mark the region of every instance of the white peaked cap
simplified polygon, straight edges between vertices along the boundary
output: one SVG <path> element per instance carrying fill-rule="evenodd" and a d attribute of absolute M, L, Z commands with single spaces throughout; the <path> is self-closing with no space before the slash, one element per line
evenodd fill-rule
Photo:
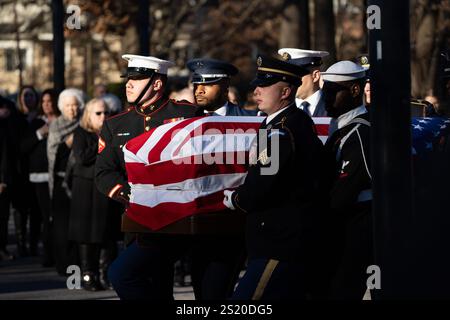
<path fill-rule="evenodd" d="M 129 54 L 124 54 L 126 55 L 122 55 L 122 58 L 128 61 L 128 68 L 146 68 L 150 69 L 155 70 L 156 73 L 163 74 L 167 74 L 169 67 L 174 66 L 173 62 L 160 59 L 155 57 L 149 56 L 145 56 Z"/>
<path fill-rule="evenodd" d="M 278 50 L 278 54 L 282 56 L 284 60 L 290 63 L 303 66 L 306 65 L 320 65 L 322 62 L 322 58 L 328 56 L 329 52 L 325 51 L 321 51 L 307 50 L 295 48 L 282 48 Z"/>
<path fill-rule="evenodd" d="M 366 74 L 364 68 L 360 65 L 350 61 L 344 60 L 346 61 L 340 61 L 336 63 L 331 66 L 324 72 L 322 72 L 322 76 L 324 81 L 338 82 L 349 81 L 364 78 Z"/>

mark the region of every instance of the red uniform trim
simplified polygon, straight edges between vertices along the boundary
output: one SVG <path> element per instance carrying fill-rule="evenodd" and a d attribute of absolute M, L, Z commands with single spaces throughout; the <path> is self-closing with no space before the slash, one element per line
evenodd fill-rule
<path fill-rule="evenodd" d="M 109 120 L 115 118 L 119 116 L 121 116 L 129 112 L 134 109 L 134 107 L 130 107 L 128 108 L 124 111 L 118 114 L 108 117 L 106 120 Z"/>

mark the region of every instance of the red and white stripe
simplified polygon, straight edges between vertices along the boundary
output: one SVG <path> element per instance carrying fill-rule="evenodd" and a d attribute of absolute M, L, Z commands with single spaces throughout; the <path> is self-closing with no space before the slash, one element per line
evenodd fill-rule
<path fill-rule="evenodd" d="M 244 182 L 247 173 L 245 165 L 251 144 L 264 117 L 228 117 L 212 116 L 186 119 L 162 125 L 131 140 L 123 147 L 129 184 L 131 188 L 130 205 L 126 214 L 133 220 L 153 230 L 157 230 L 180 219 L 195 214 L 225 209 L 223 202 L 223 190 L 236 188 Z M 329 123 L 329 118 L 317 118 L 316 126 L 319 134 L 323 136 Z"/>

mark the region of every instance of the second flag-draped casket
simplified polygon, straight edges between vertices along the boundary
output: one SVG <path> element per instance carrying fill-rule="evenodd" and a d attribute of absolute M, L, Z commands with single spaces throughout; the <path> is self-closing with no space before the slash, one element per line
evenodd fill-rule
<path fill-rule="evenodd" d="M 201 233 L 219 233 L 242 232 L 244 216 L 226 209 L 223 203 L 223 190 L 234 189 L 244 182 L 250 147 L 256 135 L 263 117 L 228 117 L 212 116 L 186 119 L 162 125 L 129 141 L 123 148 L 129 184 L 131 188 L 130 203 L 122 224 L 124 231 L 192 234 Z"/>

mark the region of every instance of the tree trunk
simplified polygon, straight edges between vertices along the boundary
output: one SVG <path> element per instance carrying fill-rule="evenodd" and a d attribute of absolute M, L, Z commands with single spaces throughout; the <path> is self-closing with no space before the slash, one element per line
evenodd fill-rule
<path fill-rule="evenodd" d="M 23 67 L 22 56 L 20 50 L 20 34 L 18 22 L 17 12 L 16 3 L 13 4 L 14 17 L 15 33 L 16 43 L 17 57 L 19 73 L 19 91 L 23 86 Z"/>
<path fill-rule="evenodd" d="M 52 0 L 53 27 L 53 59 L 54 71 L 53 76 L 54 88 L 58 94 L 65 88 L 64 69 L 64 32 L 63 28 L 64 24 L 64 9 L 62 0 Z"/>
<path fill-rule="evenodd" d="M 336 60 L 335 27 L 335 18 L 333 10 L 333 1 L 325 0 L 316 0 L 314 8 L 314 43 L 315 49 L 328 51 L 330 55 L 328 60 L 330 64 Z"/>
<path fill-rule="evenodd" d="M 150 26 L 149 19 L 150 19 L 149 14 L 149 0 L 139 0 L 139 9 L 137 23 L 137 28 L 139 36 L 139 54 L 141 55 L 148 56 L 150 53 L 150 34 L 149 30 Z"/>
<path fill-rule="evenodd" d="M 310 41 L 309 12 L 309 4 L 308 0 L 292 1 L 294 0 L 286 0 L 284 4 L 280 34 L 279 43 L 280 48 L 286 47 L 310 49 L 311 45 Z"/>

